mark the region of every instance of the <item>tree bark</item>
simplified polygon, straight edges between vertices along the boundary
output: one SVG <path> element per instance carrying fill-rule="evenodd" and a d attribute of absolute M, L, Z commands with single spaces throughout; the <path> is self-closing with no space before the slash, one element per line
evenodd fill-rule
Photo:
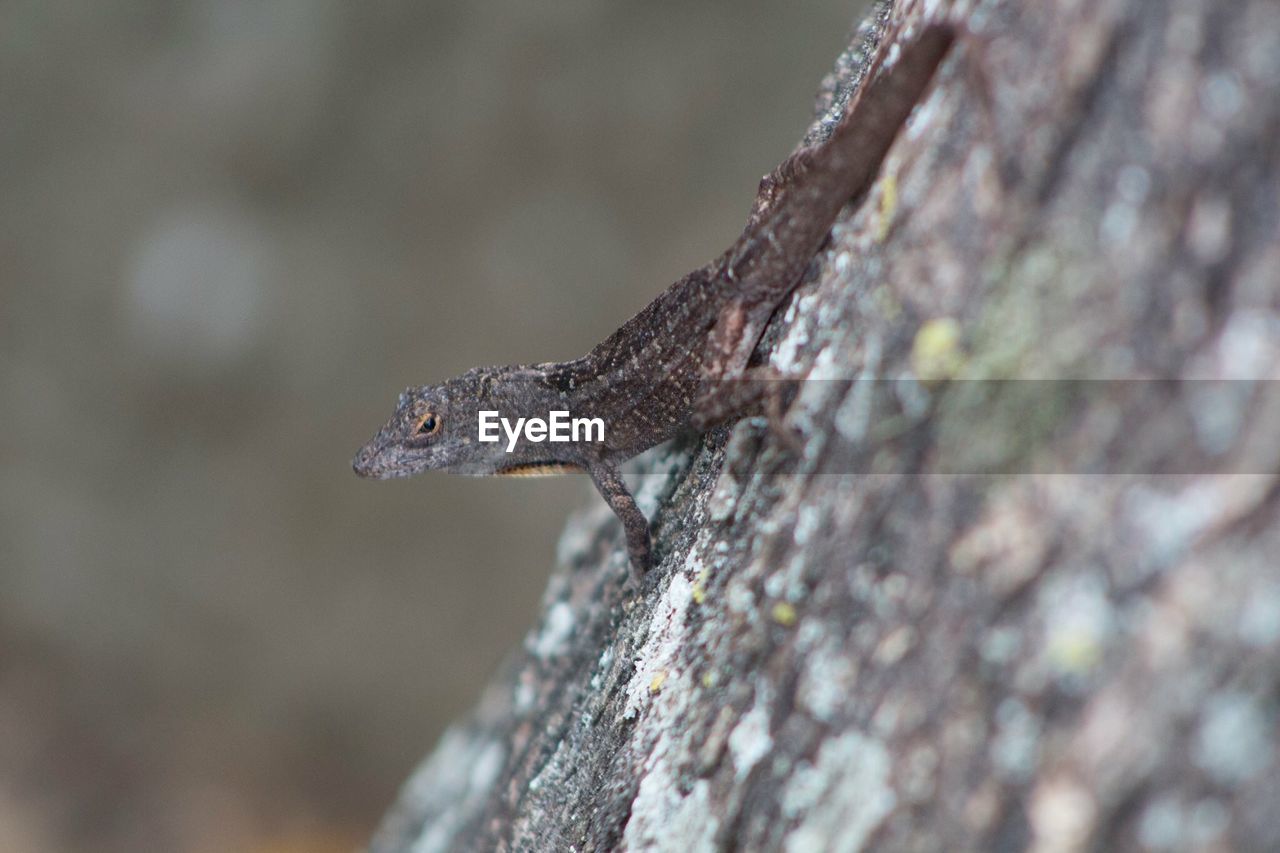
<path fill-rule="evenodd" d="M 821 135 L 863 68 L 861 47 L 894 39 L 929 8 L 967 27 L 868 196 L 848 207 L 796 296 L 774 321 L 762 355 L 787 374 L 807 376 L 785 422 L 804 437 L 800 455 L 756 419 L 654 451 L 641 460 L 638 500 L 653 522 L 658 565 L 640 582 L 630 581 L 619 526 L 602 506 L 571 520 L 538 624 L 470 716 L 454 726 L 408 783 L 372 844 L 372 850 L 889 850 L 1280 849 L 1277 725 L 1280 677 L 1280 395 L 1272 392 L 1280 372 L 1280 7 L 1272 0 L 993 0 L 972 5 L 907 3 L 872 16 L 824 89 L 811 138 Z"/>

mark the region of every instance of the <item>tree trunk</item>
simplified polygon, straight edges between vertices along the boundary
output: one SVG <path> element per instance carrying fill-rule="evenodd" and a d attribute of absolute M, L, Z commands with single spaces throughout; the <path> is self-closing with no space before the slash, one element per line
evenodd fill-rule
<path fill-rule="evenodd" d="M 658 565 L 640 582 L 630 581 L 619 526 L 602 505 L 570 522 L 538 625 L 468 718 L 453 727 L 407 785 L 371 846 L 375 850 L 883 850 L 1280 849 L 1280 763 L 1277 758 L 1280 615 L 1280 528 L 1277 524 L 1280 395 L 1271 393 L 1280 369 L 1280 6 L 1273 0 L 991 0 L 948 10 L 967 28 L 867 197 L 850 206 L 761 350 L 783 372 L 807 377 L 785 421 L 804 438 L 800 455 L 757 419 L 648 454 L 640 463 L 639 503 L 653 521 Z M 826 85 L 811 138 L 821 136 L 864 66 L 860 46 L 891 42 L 932 3 L 907 2 L 873 15 Z"/>

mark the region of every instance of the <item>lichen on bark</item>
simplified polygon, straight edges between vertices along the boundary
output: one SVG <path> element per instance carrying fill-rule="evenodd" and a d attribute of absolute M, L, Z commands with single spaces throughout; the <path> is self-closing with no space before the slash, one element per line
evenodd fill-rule
<path fill-rule="evenodd" d="M 805 382 L 787 418 L 806 440 L 799 456 L 756 420 L 652 451 L 637 466 L 639 502 L 653 523 L 659 564 L 639 583 L 630 580 L 616 522 L 596 507 L 570 521 L 538 624 L 469 716 L 455 725 L 405 788 L 372 845 L 374 850 L 441 850 L 1280 849 L 1276 728 L 1280 672 L 1280 525 L 1276 525 L 1280 450 L 1280 254 L 1280 17 L 1269 0 L 1054 0 L 908 3 L 872 21 L 890 39 L 925 17 L 949 15 L 968 30 L 888 159 L 877 187 L 847 210 L 801 288 L 775 322 L 763 356 L 789 374 L 864 382 Z M 852 49 L 820 98 L 816 135 L 856 64 Z"/>

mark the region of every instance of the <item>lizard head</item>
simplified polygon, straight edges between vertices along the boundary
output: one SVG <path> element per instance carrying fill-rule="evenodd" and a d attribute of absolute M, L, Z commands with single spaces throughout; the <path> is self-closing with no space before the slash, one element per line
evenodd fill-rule
<path fill-rule="evenodd" d="M 479 476 L 494 474 L 530 461 L 520 453 L 507 454 L 500 443 L 478 441 L 477 417 L 480 409 L 495 409 L 519 414 L 532 409 L 546 411 L 546 391 L 542 385 L 542 374 L 536 369 L 523 366 L 477 368 L 440 384 L 410 388 L 401 394 L 393 416 L 353 458 L 353 470 L 362 477 L 381 479 L 407 477 L 429 470 L 444 470 L 456 474 Z"/>
<path fill-rule="evenodd" d="M 353 469 L 361 477 L 380 479 L 406 477 L 429 470 L 445 470 L 461 474 L 491 474 L 497 460 L 491 460 L 494 445 L 476 443 L 476 404 L 478 383 L 471 373 L 440 384 L 406 389 L 400 396 L 394 414 L 370 441 L 358 451 L 353 460 Z"/>

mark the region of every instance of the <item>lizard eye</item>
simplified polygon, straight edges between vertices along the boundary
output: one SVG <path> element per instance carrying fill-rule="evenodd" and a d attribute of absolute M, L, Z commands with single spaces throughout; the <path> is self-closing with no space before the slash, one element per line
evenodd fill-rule
<path fill-rule="evenodd" d="M 415 432 L 418 435 L 430 435 L 435 434 L 439 430 L 441 423 L 440 418 L 434 413 L 427 413 L 419 419 L 418 426 Z"/>

